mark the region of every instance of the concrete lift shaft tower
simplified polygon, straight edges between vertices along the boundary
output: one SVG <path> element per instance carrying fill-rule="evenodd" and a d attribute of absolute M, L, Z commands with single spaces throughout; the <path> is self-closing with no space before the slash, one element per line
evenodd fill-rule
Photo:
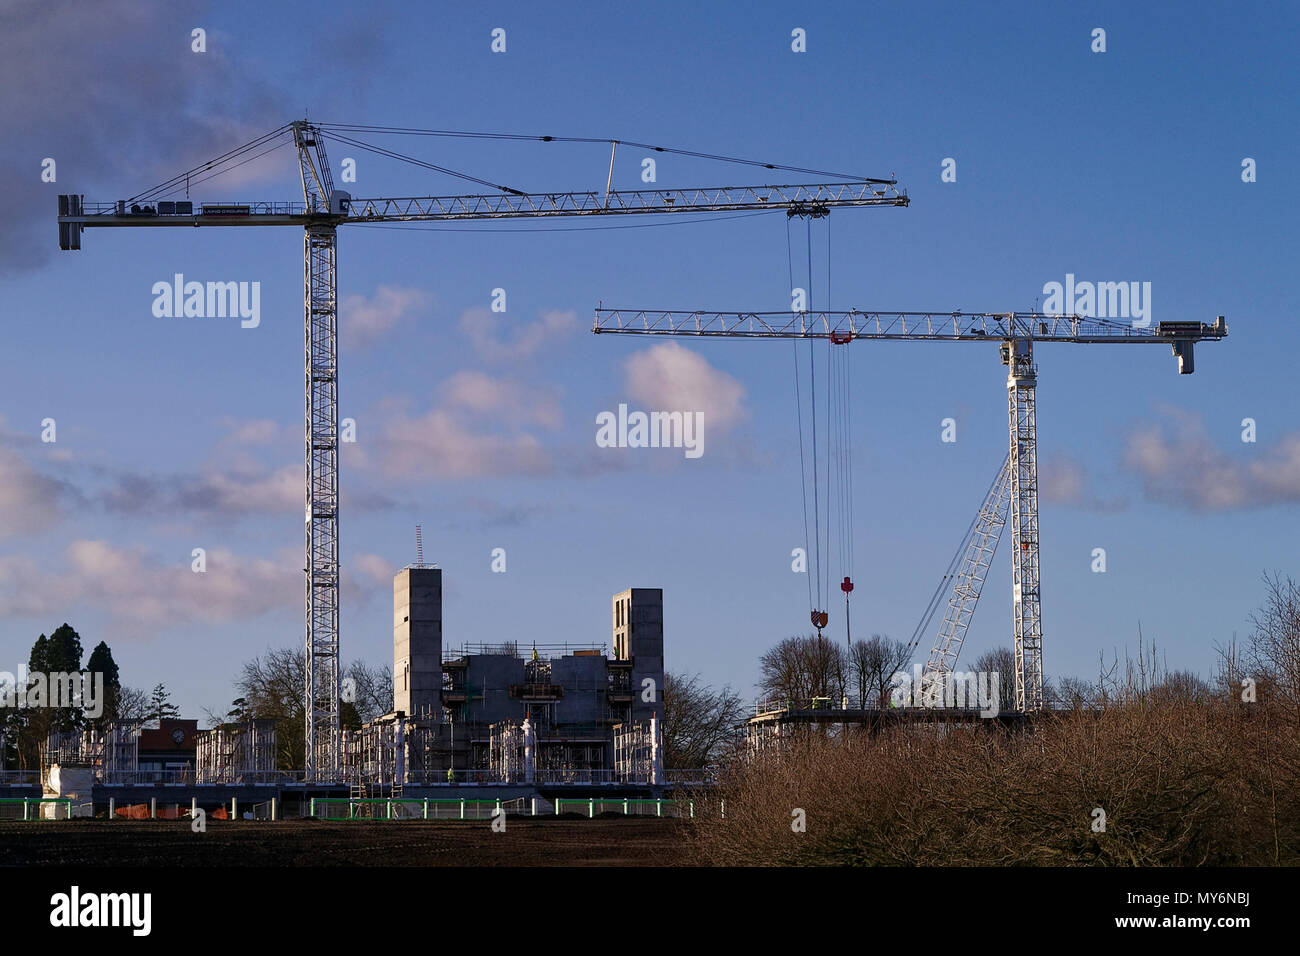
<path fill-rule="evenodd" d="M 1223 339 L 1228 333 L 1223 315 L 1211 325 L 1193 321 L 1160 322 L 1154 329 L 1095 318 L 1025 313 L 819 312 L 711 312 L 596 310 L 593 333 L 786 339 L 830 339 L 838 345 L 857 340 L 963 342 L 1000 342 L 1002 363 L 1008 366 L 1010 519 L 1012 539 L 1013 631 L 1016 674 L 1016 711 L 1037 711 L 1043 706 L 1042 641 L 1039 575 L 1038 487 L 1036 456 L 1036 367 L 1033 354 L 1034 342 L 1063 342 L 1081 344 L 1171 345 L 1181 375 L 1194 372 L 1194 343 Z"/>
<path fill-rule="evenodd" d="M 189 192 L 190 176 L 210 178 L 209 170 L 291 131 L 300 166 L 304 202 L 193 205 L 190 201 L 86 203 L 83 195 L 59 195 L 60 249 L 80 250 L 82 230 L 92 227 L 294 226 L 304 228 L 306 623 L 306 776 L 309 781 L 338 779 L 340 767 L 339 688 L 339 534 L 337 280 L 336 229 L 343 224 L 767 210 L 785 209 L 788 215 L 821 217 L 832 207 L 909 205 L 893 180 L 850 177 L 839 183 L 611 191 L 616 140 L 611 142 L 610 176 L 604 191 L 529 193 L 485 182 L 350 139 L 335 131 L 364 129 L 425 135 L 451 135 L 445 131 L 312 124 L 296 120 L 135 198 Z M 489 186 L 500 194 L 358 199 L 334 188 L 324 145 L 325 137 Z M 706 158 L 787 171 L 790 167 L 689 153 Z M 550 136 L 505 138 L 562 141 Z M 662 152 L 684 151 L 630 144 Z"/>

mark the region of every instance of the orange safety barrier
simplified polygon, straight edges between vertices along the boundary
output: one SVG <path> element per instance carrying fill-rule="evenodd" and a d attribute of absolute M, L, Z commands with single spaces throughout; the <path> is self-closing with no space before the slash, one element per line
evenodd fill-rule
<path fill-rule="evenodd" d="M 114 815 L 118 818 L 134 820 L 146 820 L 151 818 L 150 804 L 135 804 L 117 808 Z M 173 820 L 178 820 L 188 816 L 189 812 L 188 807 L 183 810 L 178 806 L 160 807 L 156 812 L 156 819 Z"/>

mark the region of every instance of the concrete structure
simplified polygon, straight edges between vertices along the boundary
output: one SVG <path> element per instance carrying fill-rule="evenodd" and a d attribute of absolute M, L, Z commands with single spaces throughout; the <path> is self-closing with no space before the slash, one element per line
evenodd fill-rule
<path fill-rule="evenodd" d="M 650 720 L 653 716 L 663 717 L 662 691 L 664 668 L 662 589 L 632 588 L 613 596 L 614 658 L 631 663 L 631 685 L 633 695 L 629 718 L 633 720 Z"/>
<path fill-rule="evenodd" d="M 42 797 L 47 798 L 60 798 L 72 801 L 67 810 L 68 816 L 93 816 L 93 791 L 95 780 L 95 768 L 85 764 L 63 766 L 54 762 L 45 774 Z M 58 819 L 62 809 L 61 805 L 51 803 L 42 806 L 42 816 L 47 819 Z"/>
<path fill-rule="evenodd" d="M 606 644 L 525 645 L 512 641 L 499 644 L 465 644 L 453 650 L 443 647 L 441 569 L 414 565 L 400 570 L 394 580 L 394 713 L 373 721 L 350 739 L 344 759 L 346 779 L 392 786 L 412 783 L 528 781 L 566 783 L 614 783 L 634 768 L 657 766 L 637 776 L 647 783 L 661 776 L 660 748 L 650 722 L 663 719 L 663 618 L 661 589 L 629 589 L 613 597 L 613 656 L 606 655 Z M 656 759 L 615 761 L 615 729 L 656 744 L 640 748 Z"/>
<path fill-rule="evenodd" d="M 441 708 L 440 694 L 443 687 L 442 652 L 442 571 L 436 566 L 405 567 L 394 577 L 394 710 L 413 718 L 437 721 Z"/>

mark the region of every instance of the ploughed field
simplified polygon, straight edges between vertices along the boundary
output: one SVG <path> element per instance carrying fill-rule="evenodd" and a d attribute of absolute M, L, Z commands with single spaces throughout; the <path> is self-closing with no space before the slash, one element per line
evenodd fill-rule
<path fill-rule="evenodd" d="M 0 866 L 61 865 L 84 866 L 465 866 L 666 866 L 682 864 L 681 822 L 665 819 L 629 819 L 622 816 L 591 819 L 508 819 L 505 832 L 493 832 L 490 821 L 319 822 L 294 820 L 277 822 L 223 821 L 208 819 L 206 832 L 192 833 L 190 821 L 120 821 L 88 820 L 0 823 Z"/>

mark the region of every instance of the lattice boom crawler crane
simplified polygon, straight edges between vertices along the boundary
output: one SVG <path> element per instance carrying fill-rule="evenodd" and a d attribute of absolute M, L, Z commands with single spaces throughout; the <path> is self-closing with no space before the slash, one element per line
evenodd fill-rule
<path fill-rule="evenodd" d="M 83 195 L 59 195 L 59 248 L 78 251 L 85 228 L 294 226 L 304 230 L 305 531 L 306 577 L 306 768 L 308 780 L 338 780 L 340 767 L 339 690 L 339 533 L 337 281 L 336 230 L 347 224 L 782 210 L 791 215 L 822 217 L 833 207 L 908 206 L 908 198 L 892 180 L 828 174 L 845 182 L 621 191 L 611 189 L 616 141 L 310 123 L 294 121 L 132 198 L 109 203 L 86 203 Z M 358 131 L 427 136 L 461 136 L 553 142 L 602 142 L 611 144 L 610 172 L 604 191 L 527 192 L 500 186 L 345 136 Z M 491 194 L 358 199 L 334 187 L 325 150 L 325 138 L 489 187 Z M 288 144 L 287 135 L 297 151 L 303 191 L 303 202 L 196 203 L 187 198 L 191 186 Z M 815 171 L 637 144 L 629 146 L 779 170 L 809 173 Z M 185 200 L 163 200 L 184 191 Z"/>
<path fill-rule="evenodd" d="M 1093 318 L 1026 313 L 825 312 L 769 312 L 645 311 L 596 309 L 593 332 L 640 335 L 790 339 L 830 339 L 835 345 L 860 340 L 1000 343 L 1001 363 L 1008 366 L 1009 454 L 1007 465 L 1012 548 L 1013 628 L 1016 675 L 1016 709 L 1021 712 L 1041 710 L 1043 703 L 1042 641 L 1039 570 L 1039 542 L 1035 396 L 1037 369 L 1034 360 L 1034 343 L 1171 345 L 1181 375 L 1193 373 L 1195 343 L 1220 340 L 1228 334 L 1223 315 L 1210 324 L 1192 321 L 1160 322 L 1153 328 Z M 955 660 L 956 649 L 950 641 L 933 656 L 927 671 L 930 675 L 946 661 Z"/>

